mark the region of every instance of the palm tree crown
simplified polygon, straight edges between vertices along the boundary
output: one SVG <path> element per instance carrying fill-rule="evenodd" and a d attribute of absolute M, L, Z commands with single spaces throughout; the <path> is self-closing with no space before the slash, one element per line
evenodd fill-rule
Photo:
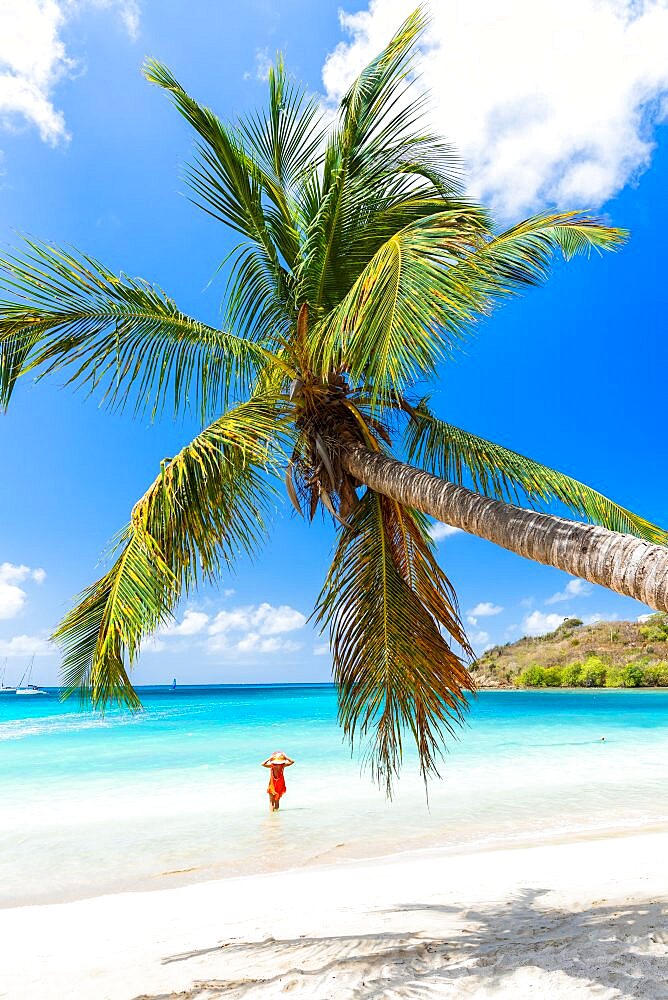
<path fill-rule="evenodd" d="M 9 298 L 0 304 L 0 399 L 6 407 L 17 378 L 24 372 L 67 373 L 69 383 L 83 385 L 115 407 L 129 404 L 154 416 L 168 406 L 178 413 L 196 407 L 204 429 L 174 457 L 162 463 L 157 477 L 133 509 L 106 574 L 85 591 L 54 633 L 64 651 L 63 676 L 66 689 L 86 691 L 99 707 L 114 699 L 135 708 L 139 703 L 128 674 L 144 638 L 169 620 L 180 598 L 262 543 L 268 508 L 282 479 L 292 504 L 309 519 L 322 507 L 338 522 L 338 545 L 314 615 L 330 633 L 342 726 L 351 739 L 361 735 L 376 774 L 389 788 L 402 757 L 402 740 L 408 732 L 417 744 L 423 774 L 435 772 L 443 735 L 459 722 L 474 684 L 464 664 L 471 652 L 451 585 L 436 562 L 425 515 L 363 485 L 347 468 L 346 455 L 355 446 L 386 455 L 398 441 L 410 461 L 488 496 L 535 506 L 558 501 L 581 518 L 664 545 L 666 533 L 572 479 L 434 417 L 427 400 L 411 396 L 461 344 L 475 321 L 505 297 L 544 279 L 554 250 L 566 256 L 619 247 L 626 234 L 581 213 L 543 214 L 498 233 L 484 209 L 462 195 L 458 162 L 451 148 L 425 128 L 422 97 L 410 97 L 411 58 L 425 17 L 417 10 L 348 90 L 334 124 L 327 124 L 318 103 L 290 81 L 281 61 L 270 71 L 268 109 L 228 125 L 189 95 L 165 66 L 151 59 L 144 65 L 147 79 L 165 90 L 197 135 L 197 154 L 186 176 L 199 206 L 240 235 L 230 259 L 225 330 L 214 329 L 183 314 L 165 293 L 144 281 L 116 276 L 93 258 L 33 241 L 1 263 Z"/>

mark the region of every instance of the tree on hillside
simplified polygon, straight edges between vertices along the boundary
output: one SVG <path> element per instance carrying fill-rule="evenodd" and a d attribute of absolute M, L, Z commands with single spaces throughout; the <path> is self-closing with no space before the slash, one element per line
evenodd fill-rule
<path fill-rule="evenodd" d="M 668 537 L 664 531 L 569 477 L 437 418 L 416 389 L 453 356 L 475 322 L 508 296 L 545 279 L 553 252 L 566 256 L 619 247 L 626 234 L 579 213 L 541 214 L 498 233 L 485 209 L 463 196 L 456 156 L 424 123 L 422 96 L 411 97 L 411 59 L 425 18 L 417 10 L 348 90 L 334 125 L 323 123 L 318 104 L 290 81 L 281 62 L 270 72 L 268 109 L 228 125 L 187 93 L 164 65 L 149 59 L 145 77 L 164 90 L 197 134 L 197 154 L 187 176 L 197 204 L 240 236 L 230 257 L 226 328 L 219 330 L 186 316 L 163 291 L 142 280 L 116 275 L 89 256 L 33 241 L 1 263 L 8 299 L 0 304 L 0 398 L 6 407 L 18 376 L 31 372 L 62 374 L 115 407 L 130 404 L 157 417 L 167 405 L 177 413 L 197 411 L 204 429 L 173 458 L 164 460 L 152 485 L 135 505 L 107 573 L 83 593 L 54 633 L 64 650 L 63 677 L 66 688 L 85 690 L 99 707 L 112 700 L 138 707 L 129 672 L 144 639 L 170 619 L 180 598 L 262 543 L 266 513 L 282 480 L 291 502 L 309 520 L 322 508 L 338 523 L 337 551 L 314 612 L 318 624 L 329 629 L 342 726 L 350 739 L 363 737 L 377 777 L 389 787 L 399 767 L 405 733 L 413 734 L 425 777 L 435 771 L 443 736 L 460 721 L 474 683 L 465 666 L 470 650 L 452 587 L 435 559 L 426 513 L 530 557 L 668 610 Z M 539 511 L 556 502 L 587 524 Z M 410 465 L 391 456 L 397 445 Z"/>

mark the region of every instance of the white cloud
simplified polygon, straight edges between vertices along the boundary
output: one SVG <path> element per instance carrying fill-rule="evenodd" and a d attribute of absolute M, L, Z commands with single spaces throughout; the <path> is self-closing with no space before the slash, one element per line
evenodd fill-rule
<path fill-rule="evenodd" d="M 274 606 L 267 602 L 256 605 L 246 605 L 220 611 L 212 618 L 204 612 L 190 609 L 185 612 L 180 622 L 176 622 L 162 629 L 143 644 L 144 652 L 160 652 L 170 649 L 169 640 L 176 638 L 191 638 L 206 634 L 206 640 L 201 646 L 208 654 L 224 653 L 234 658 L 260 654 L 294 653 L 301 648 L 301 644 L 282 637 L 287 633 L 301 629 L 306 624 L 306 617 L 299 611 L 287 605 Z M 224 596 L 230 596 L 235 592 L 230 589 Z"/>
<path fill-rule="evenodd" d="M 469 637 L 472 646 L 480 652 L 484 652 L 485 649 L 489 649 L 489 632 L 485 632 L 482 628 L 479 632 L 473 632 Z"/>
<path fill-rule="evenodd" d="M 87 7 L 111 8 L 117 11 L 129 35 L 136 38 L 139 25 L 139 6 L 137 0 L 4 0 L 0 5 L 0 125 L 11 129 L 17 122 L 25 122 L 37 128 L 42 140 L 52 145 L 67 141 L 69 137 L 63 112 L 54 105 L 53 91 L 62 79 L 71 75 L 76 68 L 76 61 L 67 53 L 61 32 L 67 20 Z"/>
<path fill-rule="evenodd" d="M 261 634 L 270 635 L 292 631 L 302 628 L 306 622 L 306 618 L 301 612 L 286 605 L 274 607 L 268 604 L 261 604 L 254 616 L 254 620 L 259 622 L 259 630 Z"/>
<path fill-rule="evenodd" d="M 605 621 L 611 621 L 611 622 L 619 620 L 618 614 L 610 612 L 597 612 L 586 616 L 583 620 L 583 624 L 587 625 Z"/>
<path fill-rule="evenodd" d="M 459 528 L 439 522 L 435 522 L 429 529 L 429 534 L 434 541 L 439 542 L 448 537 L 461 532 Z"/>
<path fill-rule="evenodd" d="M 313 655 L 318 656 L 322 656 L 330 654 L 330 645 L 326 644 L 320 644 L 313 647 Z"/>
<path fill-rule="evenodd" d="M 41 656 L 52 655 L 56 653 L 56 649 L 54 645 L 42 637 L 23 634 L 7 639 L 0 639 L 0 656 L 7 657 Z"/>
<path fill-rule="evenodd" d="M 10 619 L 15 617 L 23 610 L 26 598 L 26 594 L 24 590 L 17 586 L 0 581 L 0 619 Z"/>
<path fill-rule="evenodd" d="M 502 606 L 496 605 L 491 602 L 479 602 L 474 608 L 470 609 L 467 615 L 467 622 L 475 627 L 479 617 L 487 617 L 494 616 L 500 613 L 504 610 Z"/>
<path fill-rule="evenodd" d="M 653 148 L 653 127 L 668 111 L 665 95 L 668 89 L 668 4 L 662 0 L 511 0 L 500 5 L 494 0 L 446 0 L 431 6 L 431 21 L 417 65 L 421 83 L 432 95 L 432 119 L 437 131 L 451 141 L 464 157 L 470 192 L 485 200 L 504 219 L 547 206 L 596 208 L 607 200 L 648 166 Z M 337 102 L 357 73 L 381 48 L 415 4 L 415 0 L 370 0 L 367 10 L 339 15 L 349 39 L 339 44 L 323 66 L 323 80 L 328 99 Z"/>
<path fill-rule="evenodd" d="M 247 607 L 242 607 L 228 611 L 221 611 L 214 617 L 208 629 L 209 635 L 215 635 L 231 631 L 238 630 L 247 629 L 251 627 L 253 623 L 252 619 L 254 608 L 252 605 Z"/>
<path fill-rule="evenodd" d="M 505 633 L 506 639 L 512 639 L 520 635 L 538 636 L 554 630 L 560 626 L 566 620 L 563 616 L 553 613 L 546 613 L 536 610 L 523 619 L 521 626 L 512 625 L 507 628 Z M 603 621 L 618 621 L 619 615 L 613 612 L 596 612 L 586 616 L 579 616 L 584 625 L 588 625 Z"/>
<path fill-rule="evenodd" d="M 470 613 L 478 617 L 495 616 L 503 611 L 503 607 L 492 603 L 493 602 L 480 602 L 472 609 Z"/>
<path fill-rule="evenodd" d="M 9 116 L 17 116 L 37 127 L 43 141 L 54 144 L 68 138 L 63 114 L 54 107 L 50 97 L 51 91 L 60 79 L 73 69 L 74 63 L 67 55 L 59 33 L 65 20 L 62 5 L 52 0 L 11 0 L 0 7 L 0 116 L 5 125 Z"/>
<path fill-rule="evenodd" d="M 548 614 L 535 610 L 528 615 L 523 619 L 522 626 L 524 634 L 532 636 L 539 636 L 554 630 L 563 623 L 564 617 L 557 614 Z"/>
<path fill-rule="evenodd" d="M 285 640 L 275 637 L 264 638 L 258 633 L 251 632 L 247 634 L 235 644 L 234 649 L 240 653 L 257 652 L 262 653 L 295 652 L 301 648 L 301 644 L 295 642 L 291 640 Z"/>
<path fill-rule="evenodd" d="M 272 63 L 271 59 L 266 48 L 256 50 L 255 56 L 256 66 L 256 72 L 255 70 L 256 79 L 260 81 L 267 81 L 269 77 L 269 73 Z"/>
<path fill-rule="evenodd" d="M 26 598 L 26 593 L 20 587 L 0 581 L 0 619 L 8 619 L 16 617 L 23 609 Z"/>
<path fill-rule="evenodd" d="M 234 657 L 245 657 L 258 654 L 294 653 L 301 648 L 301 643 L 281 637 L 286 634 L 301 629 L 306 623 L 306 618 L 302 613 L 288 605 L 274 606 L 265 602 L 258 605 L 247 605 L 219 612 L 209 624 L 206 648 L 209 653 L 222 653 Z"/>
<path fill-rule="evenodd" d="M 140 8 L 139 3 L 134 0 L 125 0 L 118 4 L 121 19 L 129 35 L 134 41 L 139 36 L 140 17 Z"/>
<path fill-rule="evenodd" d="M 3 562 L 0 566 L 0 582 L 9 583 L 17 583 L 22 582 L 28 578 L 31 572 L 30 567 L 22 564 L 14 564 L 7 562 Z"/>
<path fill-rule="evenodd" d="M 259 605 L 250 605 L 226 611 L 219 612 L 213 620 L 208 629 L 210 635 L 215 635 L 237 630 L 257 631 L 261 635 L 273 635 L 293 631 L 301 628 L 306 622 L 306 618 L 301 612 L 287 605 L 275 607 L 266 602 Z"/>
<path fill-rule="evenodd" d="M 0 619 L 9 619 L 18 615 L 24 608 L 27 596 L 26 591 L 17 585 L 31 579 L 41 585 L 46 577 L 46 572 L 41 568 L 32 569 L 24 564 L 14 564 L 4 561 L 0 566 Z"/>
<path fill-rule="evenodd" d="M 583 580 L 575 578 L 569 581 L 563 591 L 555 593 L 543 602 L 547 605 L 569 600 L 578 597 L 588 596 L 591 592 L 591 587 Z"/>
<path fill-rule="evenodd" d="M 191 636 L 202 631 L 209 621 L 209 616 L 205 613 L 192 610 L 187 610 L 184 614 L 182 621 L 179 623 L 173 623 L 160 630 L 159 634 L 161 637 L 184 636 Z"/>
<path fill-rule="evenodd" d="M 223 653 L 233 658 L 259 654 L 293 653 L 302 648 L 302 644 L 289 639 L 284 639 L 277 636 L 264 637 L 260 633 L 251 631 L 235 638 L 225 634 L 217 634 L 209 637 L 206 644 L 207 653 L 214 654 Z"/>

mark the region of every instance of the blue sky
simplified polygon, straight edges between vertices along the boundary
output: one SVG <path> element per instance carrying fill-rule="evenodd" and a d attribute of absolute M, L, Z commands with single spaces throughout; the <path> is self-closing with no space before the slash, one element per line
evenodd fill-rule
<path fill-rule="evenodd" d="M 493 5 L 477 0 L 469 5 L 441 4 L 423 57 L 423 78 L 435 94 L 435 121 L 465 152 L 472 187 L 506 221 L 548 206 L 595 209 L 632 232 L 630 244 L 619 254 L 557 266 L 548 284 L 509 304 L 481 325 L 462 356 L 440 371 L 433 402 L 446 419 L 576 476 L 652 520 L 668 523 L 665 403 L 667 294 L 662 249 L 668 226 L 667 68 L 668 6 L 664 3 L 629 6 L 623 19 L 586 0 L 559 13 L 549 4 L 508 3 L 504 23 L 496 23 Z M 336 2 L 229 3 L 16 1 L 2 17 L 14 19 L 0 46 L 0 242 L 15 246 L 17 230 L 92 253 L 112 268 L 158 282 L 187 312 L 217 323 L 225 283 L 211 279 L 232 242 L 222 227 L 189 204 L 179 172 L 192 146 L 186 127 L 161 94 L 144 81 L 138 69 L 145 54 L 167 61 L 187 88 L 226 117 L 263 100 L 265 60 L 282 48 L 291 71 L 325 99 L 334 100 L 363 60 L 390 34 L 408 7 L 399 0 L 344 4 L 347 12 L 362 12 L 341 22 Z M 155 474 L 161 460 L 190 439 L 197 426 L 165 420 L 158 425 L 110 414 L 53 382 L 24 382 L 0 423 L 0 663 L 8 655 L 8 677 L 15 680 L 34 651 L 41 683 L 56 683 L 58 662 L 45 639 L 76 593 L 100 573 L 99 557 Z M 303 525 L 286 506 L 275 510 L 273 535 L 263 555 L 181 607 L 173 633 L 160 637 L 135 670 L 137 682 L 320 680 L 329 679 L 330 657 L 306 622 L 327 569 L 334 533 L 328 524 Z M 644 606 L 512 555 L 460 532 L 439 540 L 439 559 L 456 587 L 477 648 L 547 629 L 561 616 L 637 618 Z M 510 49 L 540 30 L 556 41 L 537 64 L 518 69 Z M 580 20 L 576 43 L 594 54 L 583 68 L 574 52 L 567 85 L 559 38 L 569 16 Z"/>

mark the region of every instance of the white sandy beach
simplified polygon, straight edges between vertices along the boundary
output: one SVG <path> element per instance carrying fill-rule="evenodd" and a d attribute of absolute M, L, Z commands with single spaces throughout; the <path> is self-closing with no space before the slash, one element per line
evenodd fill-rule
<path fill-rule="evenodd" d="M 175 997 L 268 1000 L 285 995 L 316 1000 L 463 998 L 597 998 L 668 998 L 668 833 L 655 832 L 562 844 L 455 855 L 432 851 L 362 863 L 222 880 L 155 892 L 125 893 L 68 903 L 7 909 L 0 912 L 0 996 L 14 1000 L 126 1000 Z"/>

